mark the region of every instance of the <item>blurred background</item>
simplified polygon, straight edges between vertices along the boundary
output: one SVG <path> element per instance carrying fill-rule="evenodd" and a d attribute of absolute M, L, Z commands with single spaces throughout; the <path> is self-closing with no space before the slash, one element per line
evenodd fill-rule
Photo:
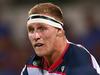
<path fill-rule="evenodd" d="M 66 35 L 69 41 L 76 43 L 81 44 L 87 48 L 95 57 L 99 64 L 100 66 L 100 0 L 0 0 L 0 75 L 20 75 L 21 70 L 25 64 L 28 59 L 30 55 L 34 54 L 34 52 L 30 43 L 27 36 L 26 26 L 27 18 L 28 17 L 27 14 L 30 8 L 34 6 L 35 4 L 43 2 L 51 2 L 60 6 L 64 14 L 65 23 L 64 27 L 66 31 Z M 66 25 L 69 25 L 69 28 L 66 27 Z"/>

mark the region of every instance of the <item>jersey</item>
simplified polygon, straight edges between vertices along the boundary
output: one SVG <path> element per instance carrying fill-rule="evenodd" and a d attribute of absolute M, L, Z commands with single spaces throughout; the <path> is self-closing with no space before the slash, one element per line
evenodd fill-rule
<path fill-rule="evenodd" d="M 87 49 L 86 50 L 83 46 L 71 43 L 69 43 L 69 47 L 66 49 L 65 50 L 60 59 L 54 63 L 51 67 L 47 68 L 45 67 L 46 63 L 44 63 L 43 57 L 40 57 L 36 55 L 31 57 L 30 61 L 28 61 L 28 64 L 27 62 L 21 73 L 21 75 L 100 75 L 100 68 L 97 62 L 93 56 L 93 55 L 90 54 Z"/>

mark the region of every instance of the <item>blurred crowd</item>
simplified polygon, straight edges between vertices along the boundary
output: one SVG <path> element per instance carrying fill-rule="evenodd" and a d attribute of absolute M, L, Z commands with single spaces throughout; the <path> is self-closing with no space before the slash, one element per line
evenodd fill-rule
<path fill-rule="evenodd" d="M 10 34 L 14 31 L 12 31 L 10 26 L 9 23 L 8 23 L 5 21 L 0 20 L 0 75 L 21 75 L 19 74 L 22 67 L 24 66 L 25 62 L 26 60 L 27 62 L 28 54 L 29 56 L 31 52 L 31 48 L 29 48 L 30 46 L 27 45 L 29 45 L 27 41 L 27 44 L 26 44 L 28 47 L 26 49 L 25 44 L 22 48 L 22 45 L 20 48 L 17 44 L 19 43 L 16 43 L 14 39 L 12 38 L 12 34 Z M 21 44 L 25 43 L 26 42 L 22 42 Z"/>
<path fill-rule="evenodd" d="M 6 2 L 6 0 L 1 0 L 0 3 L 0 75 L 20 75 L 20 72 L 23 67 L 25 63 L 28 59 L 30 55 L 34 54 L 34 52 L 30 43 L 27 36 L 26 25 L 27 18 L 27 14 L 29 10 L 35 3 L 26 4 L 27 2 L 24 4 L 19 6 L 19 5 L 10 4 L 10 2 Z M 100 6 L 98 3 L 82 2 L 73 2 L 68 3 L 60 4 L 56 2 L 55 4 L 59 5 L 62 9 L 64 13 L 65 23 L 64 28 L 66 32 L 66 37 L 67 37 L 69 41 L 76 43 L 81 44 L 87 48 L 95 57 L 100 65 L 100 13 Z M 69 25 L 69 28 L 66 28 L 66 25 Z M 13 0 L 9 0 L 11 1 Z"/>

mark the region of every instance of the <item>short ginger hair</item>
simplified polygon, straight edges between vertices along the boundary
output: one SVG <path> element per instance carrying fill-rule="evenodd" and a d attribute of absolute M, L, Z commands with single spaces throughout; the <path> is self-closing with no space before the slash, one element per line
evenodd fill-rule
<path fill-rule="evenodd" d="M 40 3 L 36 5 L 31 8 L 28 14 L 28 15 L 35 14 L 42 14 L 54 17 L 56 19 L 62 22 L 64 22 L 63 15 L 62 11 L 61 11 L 60 7 L 57 6 L 57 5 L 50 3 Z"/>

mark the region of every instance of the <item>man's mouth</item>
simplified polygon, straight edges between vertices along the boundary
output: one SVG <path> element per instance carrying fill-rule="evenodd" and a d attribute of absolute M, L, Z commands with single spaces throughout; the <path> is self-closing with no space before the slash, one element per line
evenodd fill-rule
<path fill-rule="evenodd" d="M 36 47 L 40 47 L 44 45 L 45 44 L 40 43 L 36 43 L 34 46 L 36 49 Z"/>

